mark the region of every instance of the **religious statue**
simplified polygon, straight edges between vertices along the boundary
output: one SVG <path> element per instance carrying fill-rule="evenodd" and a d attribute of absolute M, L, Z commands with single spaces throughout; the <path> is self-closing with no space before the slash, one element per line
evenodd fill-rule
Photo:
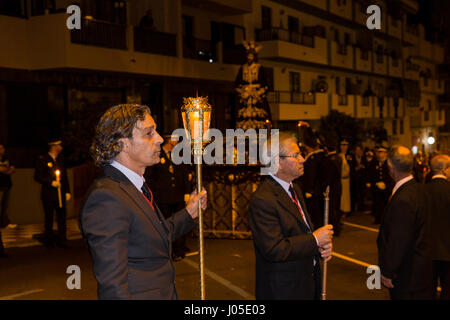
<path fill-rule="evenodd" d="M 246 50 L 247 58 L 247 62 L 240 67 L 236 80 L 236 90 L 239 95 L 240 101 L 240 106 L 238 110 L 236 127 L 244 130 L 251 129 L 267 129 L 271 122 L 270 111 L 266 96 L 267 91 L 266 76 L 263 68 L 257 61 L 257 53 L 261 48 L 260 46 L 256 46 L 253 41 L 248 42 L 244 40 L 244 46 Z"/>

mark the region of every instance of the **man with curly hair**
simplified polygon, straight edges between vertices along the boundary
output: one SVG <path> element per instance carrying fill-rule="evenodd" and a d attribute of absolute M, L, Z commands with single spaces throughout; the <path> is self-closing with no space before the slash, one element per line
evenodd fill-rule
<path fill-rule="evenodd" d="M 126 104 L 112 107 L 102 116 L 97 127 L 91 150 L 96 163 L 104 168 L 102 173 L 89 190 L 80 214 L 80 228 L 87 243 L 93 260 L 94 273 L 98 284 L 98 299 L 178 299 L 175 283 L 175 270 L 172 258 L 172 241 L 193 229 L 200 199 L 202 209 L 206 208 L 206 190 L 191 194 L 191 198 L 186 207 L 174 214 L 169 219 L 164 219 L 143 176 L 146 168 L 156 164 L 160 161 L 161 144 L 163 140 L 156 130 L 156 124 L 147 106 Z"/>

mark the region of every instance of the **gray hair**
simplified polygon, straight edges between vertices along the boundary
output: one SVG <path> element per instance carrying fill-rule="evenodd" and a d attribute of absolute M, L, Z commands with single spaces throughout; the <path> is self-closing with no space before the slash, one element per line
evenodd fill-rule
<path fill-rule="evenodd" d="M 393 145 L 388 154 L 388 158 L 395 170 L 404 173 L 411 173 L 413 166 L 413 155 L 411 150 L 401 145 Z"/>
<path fill-rule="evenodd" d="M 433 157 L 431 161 L 431 167 L 432 173 L 433 175 L 441 173 L 443 170 L 447 169 L 450 165 L 450 156 L 446 155 L 438 155 L 434 157 Z"/>

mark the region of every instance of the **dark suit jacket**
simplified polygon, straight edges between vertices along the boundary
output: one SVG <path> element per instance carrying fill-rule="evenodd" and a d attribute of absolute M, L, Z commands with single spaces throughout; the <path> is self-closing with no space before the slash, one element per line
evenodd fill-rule
<path fill-rule="evenodd" d="M 425 185 L 427 193 L 428 193 L 430 218 L 431 222 L 431 229 L 433 253 L 433 260 L 446 261 L 450 261 L 450 232 L 449 234 L 450 226 L 450 182 L 442 178 L 437 178 L 432 180 Z"/>
<path fill-rule="evenodd" d="M 391 279 L 395 288 L 391 290 L 391 299 L 431 299 L 432 274 L 431 263 L 431 245 L 429 237 L 427 202 L 423 186 L 412 179 L 400 187 L 393 196 L 386 208 L 383 215 L 378 237 L 379 263 L 382 275 Z"/>
<path fill-rule="evenodd" d="M 176 213 L 169 219 L 160 221 L 161 213 L 153 210 L 141 192 L 118 170 L 111 166 L 105 166 L 101 175 L 92 185 L 82 208 L 80 216 L 80 228 L 87 243 L 94 263 L 94 271 L 98 284 L 98 295 L 100 299 L 177 299 L 177 294 L 175 286 L 175 271 L 171 255 L 173 240 L 190 231 L 195 224 L 188 212 L 184 209 Z"/>
<path fill-rule="evenodd" d="M 57 157 L 56 162 L 48 153 L 39 156 L 36 161 L 35 170 L 35 174 L 34 179 L 42 185 L 41 194 L 41 199 L 44 201 L 49 201 L 58 202 L 58 189 L 51 186 L 52 181 L 56 180 L 55 172 L 59 169 L 61 172 L 60 178 L 61 186 L 61 196 L 63 204 L 65 204 L 65 193 L 70 193 L 70 190 L 67 176 L 66 171 L 64 166 L 64 162 L 61 156 Z"/>
<path fill-rule="evenodd" d="M 320 291 L 319 251 L 316 240 L 304 222 L 296 206 L 281 185 L 268 175 L 250 199 L 249 214 L 249 224 L 253 237 L 256 259 L 256 299 L 315 299 Z M 306 208 L 301 189 L 294 184 L 295 191 L 299 197 L 309 225 L 314 228 Z M 316 266 L 313 265 L 315 256 L 317 260 Z"/>

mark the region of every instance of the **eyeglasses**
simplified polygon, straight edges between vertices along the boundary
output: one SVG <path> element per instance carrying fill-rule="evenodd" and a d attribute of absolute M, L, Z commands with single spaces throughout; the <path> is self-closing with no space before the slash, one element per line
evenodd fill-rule
<path fill-rule="evenodd" d="M 292 155 L 279 155 L 279 157 L 284 158 L 299 158 L 301 155 L 301 153 L 296 153 Z"/>

